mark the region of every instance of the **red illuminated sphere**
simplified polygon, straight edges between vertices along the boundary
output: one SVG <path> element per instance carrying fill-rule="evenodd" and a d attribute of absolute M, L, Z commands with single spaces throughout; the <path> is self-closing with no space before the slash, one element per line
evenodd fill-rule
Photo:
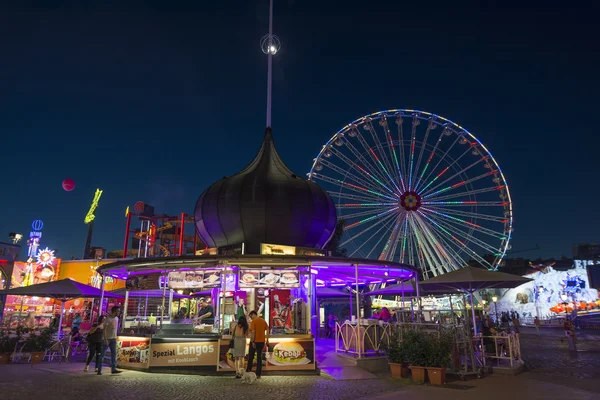
<path fill-rule="evenodd" d="M 71 191 L 75 188 L 75 184 L 74 180 L 70 179 L 66 179 L 62 182 L 62 186 L 65 191 Z"/>

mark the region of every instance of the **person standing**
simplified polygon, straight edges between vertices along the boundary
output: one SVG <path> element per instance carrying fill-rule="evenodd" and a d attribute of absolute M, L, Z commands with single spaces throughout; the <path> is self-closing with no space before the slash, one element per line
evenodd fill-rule
<path fill-rule="evenodd" d="M 251 319 L 250 330 L 250 337 L 251 341 L 250 343 L 248 363 L 247 365 L 246 372 L 251 372 L 254 360 L 255 353 L 257 353 L 257 368 L 256 373 L 257 379 L 260 379 L 262 372 L 262 353 L 266 342 L 268 345 L 269 326 L 265 320 L 258 316 L 257 312 L 253 310 L 249 315 Z"/>
<path fill-rule="evenodd" d="M 243 365 L 244 359 L 246 355 L 246 339 L 248 335 L 249 325 L 248 325 L 246 317 L 242 315 L 238 320 L 237 324 L 234 328 L 232 335 L 232 339 L 234 342 L 233 355 L 235 359 L 235 363 L 236 379 L 240 379 L 242 377 L 239 373 L 240 369 L 243 369 Z"/>
<path fill-rule="evenodd" d="M 89 365 L 95 356 L 96 362 L 95 372 L 98 372 L 102 361 L 101 357 L 102 351 L 102 347 L 104 335 L 104 316 L 100 316 L 97 322 L 92 327 L 87 337 L 89 354 L 85 365 L 84 372 L 88 372 Z"/>
<path fill-rule="evenodd" d="M 111 352 L 111 374 L 117 374 L 123 372 L 116 369 L 117 335 L 119 318 L 118 317 L 120 309 L 118 306 L 113 306 L 110 314 L 106 319 L 104 323 L 104 341 L 101 354 L 101 358 L 98 367 L 98 375 L 102 375 L 102 364 L 107 348 L 109 348 Z"/>
<path fill-rule="evenodd" d="M 201 322 L 205 324 L 212 325 L 214 324 L 214 310 L 212 306 L 205 300 L 207 299 L 202 298 L 199 302 L 201 307 L 198 313 L 198 318 Z"/>
<path fill-rule="evenodd" d="M 534 323 L 536 331 L 538 336 L 540 336 L 540 329 L 539 331 L 540 325 L 540 321 L 537 315 L 534 319 Z"/>

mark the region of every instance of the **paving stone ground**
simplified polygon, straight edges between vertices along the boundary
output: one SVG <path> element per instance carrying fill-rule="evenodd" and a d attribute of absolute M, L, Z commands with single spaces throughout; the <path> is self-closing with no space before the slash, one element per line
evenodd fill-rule
<path fill-rule="evenodd" d="M 561 331 L 546 331 L 538 338 L 532 331 L 524 329 L 521 336 L 522 348 L 528 371 L 517 377 L 488 376 L 480 380 L 471 380 L 467 382 L 452 382 L 444 388 L 437 388 L 413 385 L 409 382 L 389 379 L 386 375 L 380 375 L 377 379 L 355 380 L 335 380 L 327 376 L 264 376 L 256 385 L 245 385 L 232 377 L 160 374 L 126 371 L 119 375 L 84 373 L 81 363 L 75 362 L 70 364 L 14 365 L 0 366 L 0 400 L 33 399 L 138 400 L 167 399 L 171 400 L 204 399 L 256 399 L 260 400 L 281 399 L 291 400 L 300 399 L 331 400 L 340 399 L 372 399 L 383 400 L 400 398 L 404 400 L 435 399 L 486 399 L 527 398 L 528 400 L 567 397 L 583 400 L 600 398 L 600 333 L 581 334 L 578 353 L 569 352 L 566 342 L 560 342 Z"/>
<path fill-rule="evenodd" d="M 90 373 L 84 374 L 78 366 L 52 365 L 45 365 L 41 367 L 24 365 L 0 366 L 0 397 L 7 399 L 33 399 L 43 395 L 44 399 L 80 399 L 127 400 L 142 399 L 146 400 L 161 399 L 193 400 L 202 399 L 230 399 L 248 398 L 264 400 L 277 399 L 359 399 L 396 390 L 404 385 L 400 382 L 375 379 L 369 380 L 337 381 L 325 376 L 263 376 L 260 381 L 253 385 L 244 384 L 230 376 L 226 377 L 160 374 L 126 371 L 119 375 L 105 374 L 100 376 Z"/>

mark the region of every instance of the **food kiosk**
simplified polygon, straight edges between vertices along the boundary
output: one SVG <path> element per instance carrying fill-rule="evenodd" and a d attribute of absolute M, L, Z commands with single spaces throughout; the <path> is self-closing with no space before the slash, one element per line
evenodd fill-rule
<path fill-rule="evenodd" d="M 323 256 L 261 255 L 238 255 L 234 256 L 190 256 L 186 257 L 127 260 L 100 267 L 102 274 L 123 279 L 146 276 L 148 280 L 165 283 L 163 300 L 167 305 L 174 292 L 188 297 L 198 292 L 211 293 L 206 298 L 214 311 L 214 325 L 205 324 L 192 313 L 179 321 L 157 314 L 155 328 L 142 334 L 130 335 L 126 329 L 118 339 L 118 363 L 121 367 L 145 370 L 168 370 L 181 368 L 212 373 L 234 372 L 233 359 L 229 352 L 230 330 L 240 316 L 255 310 L 269 323 L 270 333 L 263 360 L 263 371 L 316 371 L 315 352 L 315 337 L 318 333 L 318 314 L 316 298 L 316 287 L 332 281 L 347 282 L 359 272 L 357 283 L 366 284 L 388 280 L 407 280 L 416 277 L 416 269 L 405 265 L 381 261 L 335 258 Z"/>

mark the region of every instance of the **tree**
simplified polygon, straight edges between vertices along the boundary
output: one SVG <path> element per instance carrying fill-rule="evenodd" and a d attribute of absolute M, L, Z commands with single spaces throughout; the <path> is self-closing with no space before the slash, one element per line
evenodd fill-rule
<path fill-rule="evenodd" d="M 327 245 L 326 250 L 330 251 L 333 256 L 346 257 L 347 249 L 340 247 L 346 223 L 345 219 L 338 219 L 336 226 L 335 231 L 331 239 Z"/>

